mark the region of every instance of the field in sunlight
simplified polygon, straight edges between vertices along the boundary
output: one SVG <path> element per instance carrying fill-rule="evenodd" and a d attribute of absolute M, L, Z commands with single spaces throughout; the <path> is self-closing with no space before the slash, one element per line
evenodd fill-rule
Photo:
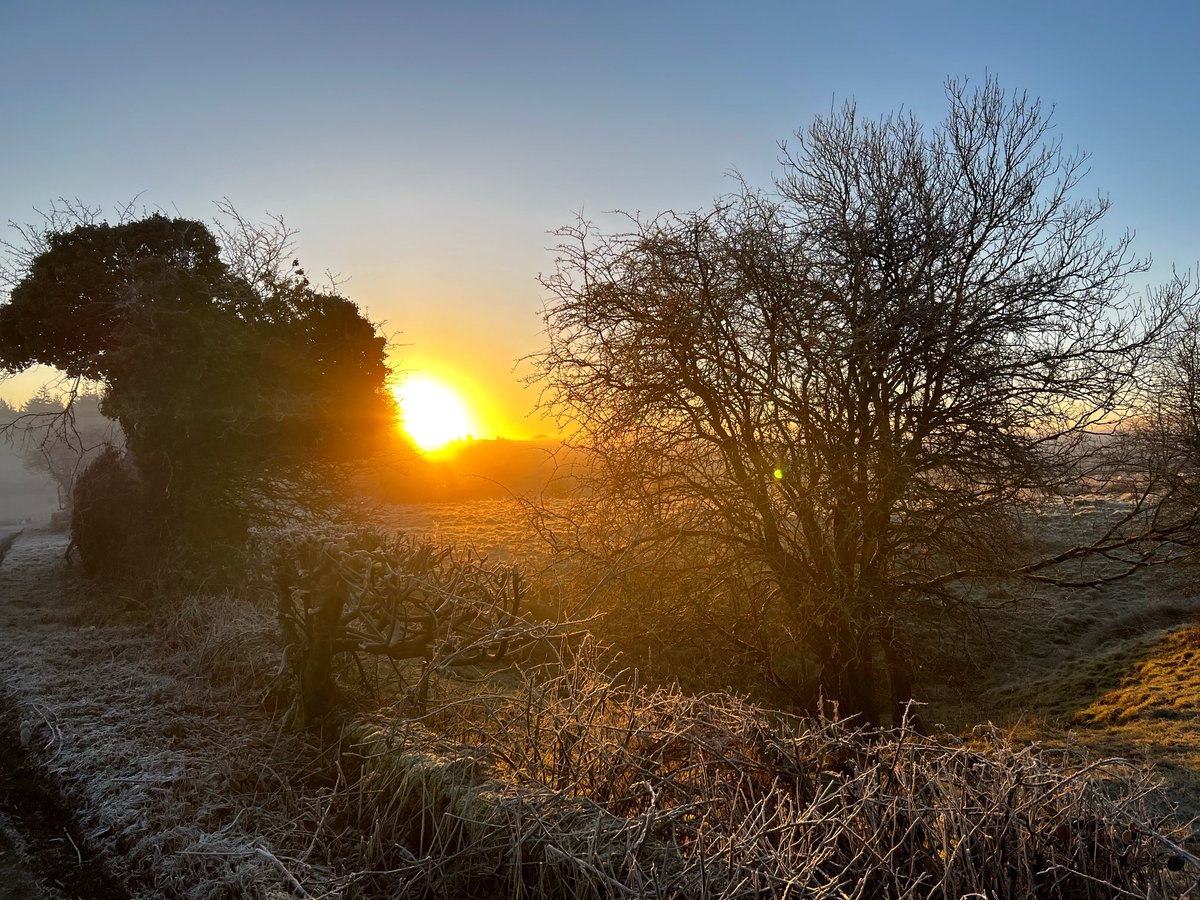
<path fill-rule="evenodd" d="M 988 720 L 1012 730 L 1017 737 L 1052 743 L 1072 743 L 1098 755 L 1117 756 L 1152 765 L 1168 785 L 1185 818 L 1200 816 L 1200 719 L 1195 708 L 1200 689 L 1200 631 L 1200 598 L 1194 562 L 1149 568 L 1100 588 L 1069 589 L 1014 583 L 976 585 L 994 607 L 985 614 L 981 629 L 969 643 L 972 664 L 957 670 L 959 682 L 927 683 L 933 716 L 958 730 Z M 1033 530 L 1052 547 L 1066 547 L 1095 532 L 1125 508 L 1119 499 L 1083 497 L 1040 516 Z"/>
<path fill-rule="evenodd" d="M 537 537 L 521 504 L 508 500 L 480 500 L 457 503 L 396 504 L 380 507 L 371 517 L 389 527 L 429 537 L 439 542 L 469 545 L 496 561 L 511 562 L 526 559 L 541 552 Z"/>
<path fill-rule="evenodd" d="M 1167 779 L 1187 815 L 1200 815 L 1200 717 L 1194 707 L 1200 690 L 1200 636 L 1194 624 L 1200 614 L 1200 595 L 1193 566 L 1182 564 L 1149 569 L 1098 589 L 1066 589 L 997 581 L 971 585 L 974 596 L 988 607 L 977 630 L 965 636 L 947 630 L 931 639 L 953 663 L 942 665 L 934 658 L 920 673 L 918 694 L 929 700 L 928 719 L 959 731 L 989 720 L 1027 738 L 1053 742 L 1073 741 L 1098 752 L 1151 762 Z M 480 501 L 451 504 L 401 504 L 381 508 L 380 519 L 390 526 L 448 542 L 470 544 L 497 561 L 528 561 L 546 555 L 520 505 L 510 501 Z M 1119 499 L 1082 497 L 1044 513 L 1032 523 L 1033 533 L 1051 547 L 1065 547 L 1097 529 L 1125 508 Z"/>

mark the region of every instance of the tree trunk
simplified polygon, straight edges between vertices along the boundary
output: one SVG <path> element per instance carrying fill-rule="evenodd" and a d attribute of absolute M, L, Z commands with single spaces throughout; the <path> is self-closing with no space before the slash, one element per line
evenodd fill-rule
<path fill-rule="evenodd" d="M 316 595 L 314 606 L 304 619 L 307 643 L 300 665 L 300 701 L 291 722 L 292 727 L 299 729 L 307 727 L 322 718 L 332 707 L 335 693 L 332 677 L 332 662 L 338 627 L 347 597 L 346 587 L 334 576 L 325 576 Z"/>
<path fill-rule="evenodd" d="M 856 718 L 859 724 L 875 728 L 879 723 L 879 712 L 874 683 L 874 666 L 869 656 L 869 649 L 854 640 L 850 627 L 844 624 L 827 631 L 827 641 L 820 687 L 828 704 L 835 705 L 840 718 Z"/>

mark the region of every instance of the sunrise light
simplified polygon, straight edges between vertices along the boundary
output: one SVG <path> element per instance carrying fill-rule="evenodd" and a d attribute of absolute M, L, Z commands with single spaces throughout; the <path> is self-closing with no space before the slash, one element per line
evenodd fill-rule
<path fill-rule="evenodd" d="M 417 374 L 407 378 L 394 389 L 400 407 L 402 428 L 419 448 L 428 452 L 439 450 L 453 441 L 466 438 L 478 430 L 477 421 L 461 393 L 441 379 L 426 374 Z"/>

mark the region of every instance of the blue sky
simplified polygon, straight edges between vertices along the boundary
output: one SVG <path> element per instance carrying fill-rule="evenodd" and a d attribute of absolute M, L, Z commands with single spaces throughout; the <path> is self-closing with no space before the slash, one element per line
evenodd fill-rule
<path fill-rule="evenodd" d="M 777 166 L 778 142 L 836 103 L 853 98 L 872 117 L 904 106 L 931 124 L 942 117 L 946 77 L 997 75 L 1005 87 L 1027 90 L 1056 106 L 1057 135 L 1093 155 L 1087 189 L 1113 198 L 1108 230 L 1136 229 L 1138 251 L 1155 256 L 1157 276 L 1174 263 L 1188 269 L 1200 258 L 1200 102 L 1200 3 L 716 3 L 124 3 L 0 2 L 0 58 L 6 88 L 0 95 L 0 218 L 26 221 L 58 195 L 106 206 L 141 193 L 142 203 L 198 218 L 211 218 L 214 200 L 227 196 L 248 216 L 279 213 L 300 230 L 299 253 L 310 270 L 333 269 L 351 278 L 344 290 L 405 343 L 398 362 L 409 369 L 451 369 L 504 409 L 494 428 L 518 434 L 528 401 L 510 371 L 516 358 L 537 348 L 541 291 L 535 276 L 553 267 L 549 231 L 582 211 L 694 209 L 729 188 L 731 168 L 764 186 Z M 20 381 L 7 394 L 29 393 Z"/>

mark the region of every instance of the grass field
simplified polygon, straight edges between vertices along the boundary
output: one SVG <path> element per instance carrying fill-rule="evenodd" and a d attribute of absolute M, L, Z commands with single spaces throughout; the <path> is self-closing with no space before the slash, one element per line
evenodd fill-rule
<path fill-rule="evenodd" d="M 1003 882 L 1014 858 L 1034 876 L 1014 897 L 1053 896 L 1060 874 L 1107 859 L 1116 869 L 1087 869 L 1102 878 L 1125 877 L 1132 842 L 1154 872 L 1168 862 L 1184 832 L 1162 818 L 1137 763 L 1150 762 L 1187 816 L 1197 809 L 1196 655 L 1200 652 L 1189 569 L 1157 569 L 1099 590 L 1032 592 L 1015 583 L 972 586 L 993 605 L 969 644 L 972 665 L 927 667 L 920 688 L 930 715 L 964 737 L 902 733 L 875 743 L 834 722 L 801 728 L 738 697 L 663 687 L 584 652 L 556 676 L 539 662 L 440 685 L 425 713 L 367 689 L 367 674 L 347 663 L 342 673 L 347 691 L 364 686 L 333 726 L 290 735 L 281 724 L 277 702 L 280 652 L 273 604 L 267 597 L 199 594 L 171 601 L 165 609 L 123 595 L 104 599 L 63 562 L 66 535 L 29 530 L 0 569 L 0 647 L 9 663 L 0 684 L 10 714 L 76 814 L 84 859 L 109 858 L 112 871 L 148 896 L 283 896 L 305 890 L 312 896 L 473 896 L 503 877 L 507 896 L 656 896 L 656 879 L 672 878 L 680 896 L 795 896 L 785 886 L 800 873 L 832 899 L 865 877 L 884 879 L 869 896 L 923 897 L 937 883 L 951 896 Z M 503 562 L 538 555 L 530 525 L 514 503 L 392 506 L 377 513 L 389 526 L 475 547 Z M 1038 526 L 1064 537 L 1113 509 L 1081 503 Z M 1092 763 L 1056 747 L 1069 743 L 1092 755 L 1120 756 L 1136 764 Z M 962 635 L 946 634 L 945 656 L 959 656 Z M 973 726 L 991 720 L 1017 740 Z M 730 883 L 712 887 L 714 858 Z M 1062 896 L 1110 897 L 1101 888 Z M 546 892 L 526 890 L 535 871 Z M 778 835 L 785 831 L 796 839 L 781 850 Z"/>
<path fill-rule="evenodd" d="M 371 513 L 371 518 L 389 527 L 427 536 L 439 542 L 470 545 L 498 561 L 514 561 L 538 552 L 534 532 L 520 503 L 506 500 L 483 500 L 458 503 L 400 504 L 381 507 Z"/>
<path fill-rule="evenodd" d="M 983 722 L 992 722 L 1021 739 L 1075 745 L 1094 752 L 1150 763 L 1161 774 L 1185 818 L 1200 817 L 1200 598 L 1194 564 L 1178 563 L 1146 570 L 1099 588 L 1063 589 L 1016 581 L 980 583 L 971 587 L 986 608 L 977 630 L 965 636 L 946 631 L 941 651 L 960 665 L 930 667 L 922 672 L 917 694 L 929 704 L 927 718 L 959 733 Z M 472 544 L 496 560 L 513 561 L 540 555 L 533 531 L 522 508 L 515 502 L 480 501 L 455 504 L 412 504 L 384 507 L 380 516 L 388 525 L 452 542 Z M 1123 509 L 1120 501 L 1086 496 L 1047 511 L 1033 526 L 1049 546 L 1065 546 L 1100 526 Z"/>

